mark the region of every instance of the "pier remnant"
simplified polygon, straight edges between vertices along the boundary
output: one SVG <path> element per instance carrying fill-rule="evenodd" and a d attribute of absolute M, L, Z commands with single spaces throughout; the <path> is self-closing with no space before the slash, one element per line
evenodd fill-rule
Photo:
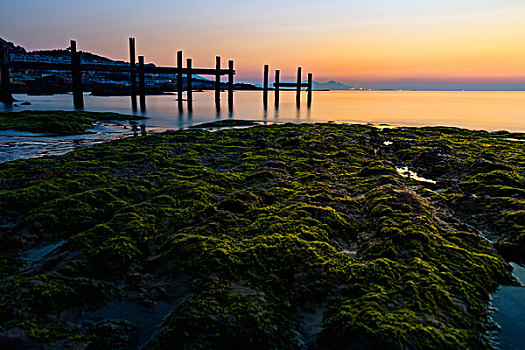
<path fill-rule="evenodd" d="M 71 60 L 71 70 L 72 80 L 73 100 L 75 109 L 83 109 L 84 105 L 82 87 L 81 75 L 81 71 L 80 67 L 81 63 L 80 53 L 77 52 L 76 40 L 70 40 Z"/>
<path fill-rule="evenodd" d="M 191 113 L 192 109 L 193 100 L 192 95 L 192 88 L 193 90 L 192 83 L 192 59 L 188 57 L 187 62 L 187 97 L 188 109 Z"/>
<path fill-rule="evenodd" d="M 220 109 L 220 82 L 221 76 L 220 72 L 221 66 L 221 58 L 220 56 L 216 56 L 216 62 L 215 89 L 215 98 L 216 110 L 219 111 Z"/>
<path fill-rule="evenodd" d="M 144 56 L 138 56 L 138 64 L 139 84 L 140 106 L 141 111 L 145 111 L 146 109 L 146 101 L 145 94 L 146 96 L 145 87 L 145 77 L 144 60 Z"/>
<path fill-rule="evenodd" d="M 11 103 L 14 101 L 11 91 L 10 86 L 9 58 L 9 52 L 8 47 L 4 43 L 0 43 L 0 102 Z"/>
<path fill-rule="evenodd" d="M 313 80 L 313 73 L 308 73 L 308 83 L 302 83 L 302 68 L 298 66 L 297 73 L 297 78 L 296 82 L 280 82 L 280 71 L 276 69 L 275 76 L 275 81 L 273 85 L 275 89 L 275 106 L 277 110 L 279 106 L 279 94 L 281 88 L 291 88 L 295 89 L 296 93 L 296 105 L 298 109 L 300 108 L 301 96 L 301 91 L 303 87 L 307 87 L 307 104 L 310 109 L 312 102 Z"/>
<path fill-rule="evenodd" d="M 312 99 L 313 81 L 313 77 L 312 73 L 308 73 L 308 78 L 307 97 L 307 107 L 311 109 Z"/>
<path fill-rule="evenodd" d="M 275 73 L 275 80 L 274 84 L 275 92 L 275 108 L 277 109 L 279 108 L 279 104 L 280 82 L 280 70 L 276 70 Z"/>
<path fill-rule="evenodd" d="M 235 75 L 234 66 L 234 62 L 233 60 L 229 60 L 228 79 L 228 98 L 229 110 L 232 111 L 233 109 L 233 98 L 234 78 L 234 73 Z"/>
<path fill-rule="evenodd" d="M 296 96 L 296 104 L 297 108 L 300 108 L 301 92 L 301 86 L 302 72 L 302 68 L 298 66 L 297 75 Z"/>
<path fill-rule="evenodd" d="M 269 65 L 264 65 L 263 82 L 263 103 L 265 111 L 267 109 L 268 101 L 268 90 L 269 70 Z"/>
<path fill-rule="evenodd" d="M 130 63 L 130 88 L 131 96 L 132 110 L 135 111 L 137 110 L 137 98 L 136 77 L 136 70 L 135 72 L 136 64 L 136 57 L 135 38 L 129 38 Z"/>
<path fill-rule="evenodd" d="M 183 52 L 178 50 L 177 55 L 177 97 L 179 109 L 182 113 L 183 105 L 183 74 Z"/>

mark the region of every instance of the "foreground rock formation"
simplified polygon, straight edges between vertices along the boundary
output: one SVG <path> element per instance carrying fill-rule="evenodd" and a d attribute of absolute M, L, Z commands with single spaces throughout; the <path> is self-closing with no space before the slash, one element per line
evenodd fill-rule
<path fill-rule="evenodd" d="M 513 283 L 506 260 L 523 263 L 525 242 L 525 155 L 522 135 L 443 128 L 378 129 L 361 125 L 287 124 L 210 132 L 202 130 L 180 131 L 116 141 L 61 156 L 0 164 L 0 240 L 0 343 L 63 348 L 139 348 L 149 349 L 194 348 L 284 349 L 317 348 L 491 348 L 486 331 L 491 328 L 487 307 L 490 293 L 503 283 Z M 399 175 L 395 167 L 406 167 L 427 182 Z"/>

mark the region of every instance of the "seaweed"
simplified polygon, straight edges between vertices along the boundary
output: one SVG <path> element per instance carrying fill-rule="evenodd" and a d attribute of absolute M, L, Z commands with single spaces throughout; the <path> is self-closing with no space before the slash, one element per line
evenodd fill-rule
<path fill-rule="evenodd" d="M 75 151 L 62 156 L 0 163 L 0 215 L 3 221 L 0 230 L 0 332 L 20 329 L 32 341 L 52 347 L 88 346 L 93 347 L 167 349 L 176 344 L 181 348 L 490 348 L 489 294 L 503 283 L 514 283 L 506 260 L 524 262 L 524 145 L 503 139 L 515 137 L 510 133 L 493 134 L 454 128 L 405 128 L 380 130 L 364 125 L 284 124 L 239 129 L 170 131 L 135 139 L 124 139 Z M 113 302 L 126 302 L 145 308 L 169 304 L 171 312 L 144 343 L 140 343 L 137 325 L 121 314 L 95 321 L 83 319 L 82 314 Z M 395 166 L 403 166 L 436 180 L 436 185 L 397 175 Z"/>

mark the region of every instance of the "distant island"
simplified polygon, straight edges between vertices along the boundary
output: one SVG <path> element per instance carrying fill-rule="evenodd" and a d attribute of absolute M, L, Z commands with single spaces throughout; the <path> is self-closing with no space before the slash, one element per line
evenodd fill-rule
<path fill-rule="evenodd" d="M 314 81 L 313 84 L 313 89 L 318 91 L 323 90 L 336 91 L 357 90 L 363 91 L 365 90 L 367 91 L 371 89 L 360 87 L 350 86 L 343 83 L 337 81 L 331 80 L 331 81 L 324 83 L 322 83 Z"/>

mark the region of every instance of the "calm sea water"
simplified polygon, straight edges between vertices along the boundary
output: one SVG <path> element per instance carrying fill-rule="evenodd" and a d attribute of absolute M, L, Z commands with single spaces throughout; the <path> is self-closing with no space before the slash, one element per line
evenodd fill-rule
<path fill-rule="evenodd" d="M 495 334 L 495 340 L 498 344 L 498 347 L 503 350 L 512 350 L 525 349 L 524 335 L 525 327 L 525 268 L 511 262 L 514 275 L 522 285 L 520 286 L 501 286 L 496 292 L 492 294 L 492 306 L 496 309 L 493 316 L 493 320 L 501 327 Z"/>
<path fill-rule="evenodd" d="M 241 91 L 235 92 L 233 113 L 228 111 L 227 94 L 222 92 L 220 113 L 216 111 L 213 92 L 194 92 L 193 113 L 189 113 L 185 102 L 183 113 L 179 113 L 175 95 L 147 96 L 147 108 L 144 115 L 151 118 L 144 122 L 151 131 L 186 127 L 195 124 L 221 119 L 233 118 L 275 122 L 325 122 L 329 121 L 355 123 L 387 124 L 397 126 L 431 126 L 442 125 L 493 131 L 502 130 L 525 132 L 525 92 L 425 92 L 403 91 L 367 91 L 363 92 L 345 91 L 325 91 L 314 92 L 312 109 L 306 108 L 306 95 L 303 91 L 301 108 L 297 110 L 295 102 L 295 91 L 281 91 L 281 102 L 278 110 L 275 109 L 273 92 L 269 93 L 268 111 L 264 111 L 261 91 Z M 73 110 L 72 95 L 39 96 L 15 95 L 16 100 L 31 102 L 29 106 L 12 107 L 12 110 L 32 109 L 49 110 Z M 85 111 L 111 111 L 132 114 L 130 97 L 97 97 L 85 95 Z M 0 104 L 0 111 L 9 110 L 6 106 Z"/>

